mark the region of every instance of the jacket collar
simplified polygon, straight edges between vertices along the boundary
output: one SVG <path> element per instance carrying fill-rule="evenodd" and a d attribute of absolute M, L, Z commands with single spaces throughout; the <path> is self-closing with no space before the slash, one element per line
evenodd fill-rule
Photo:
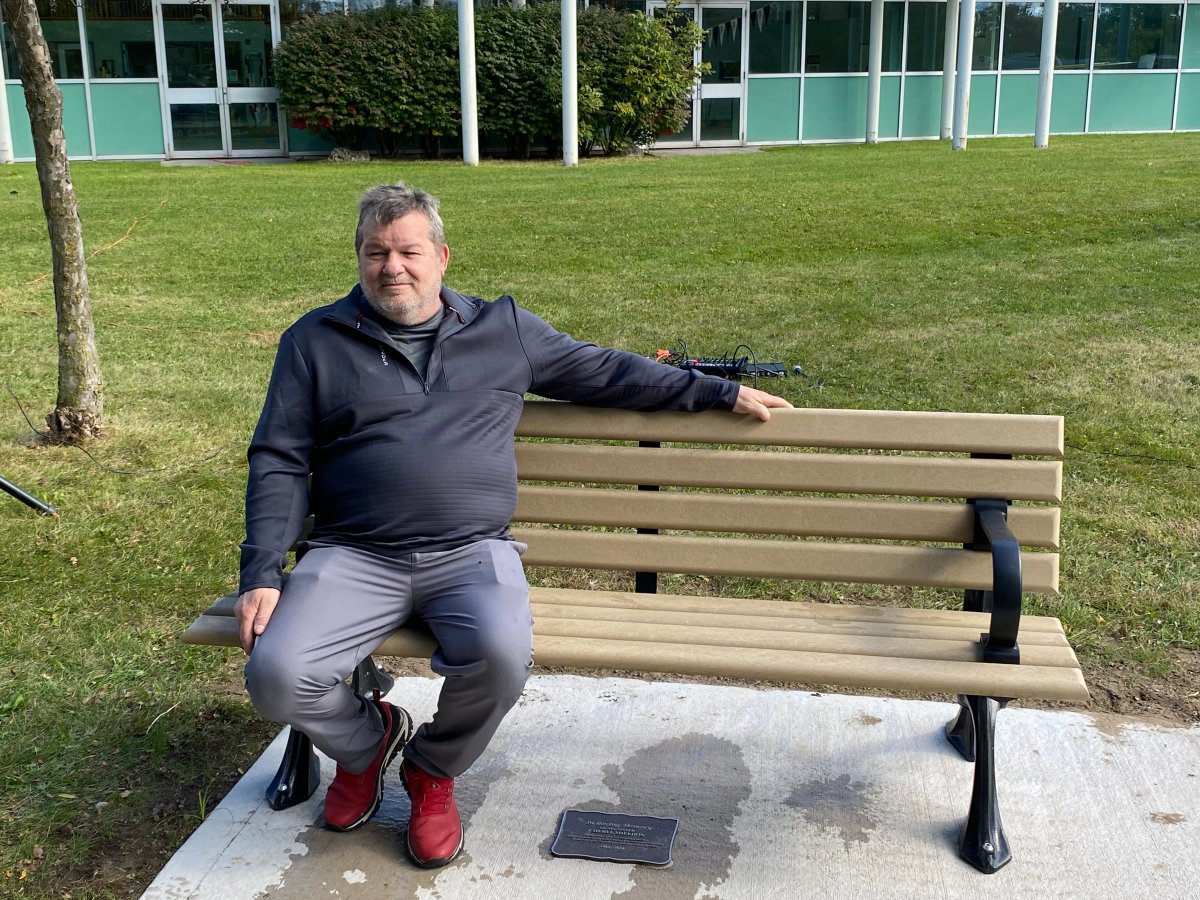
<path fill-rule="evenodd" d="M 358 333 L 380 340 L 387 340 L 382 329 L 362 292 L 361 285 L 356 285 L 350 292 L 331 306 L 323 319 L 340 325 Z M 458 293 L 443 285 L 440 292 L 440 298 L 446 312 L 438 331 L 438 340 L 456 332 L 476 318 L 481 308 L 481 300 Z"/>

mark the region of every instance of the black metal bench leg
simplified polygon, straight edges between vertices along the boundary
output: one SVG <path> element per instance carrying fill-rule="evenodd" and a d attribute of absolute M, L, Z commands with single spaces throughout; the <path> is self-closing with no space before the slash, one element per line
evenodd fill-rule
<path fill-rule="evenodd" d="M 994 761 L 994 739 L 996 716 L 1004 701 L 978 696 L 966 696 L 966 705 L 971 711 L 975 736 L 975 762 L 972 798 L 960 850 L 961 857 L 983 873 L 992 875 L 1012 859 L 1002 824 L 998 807 Z"/>
<path fill-rule="evenodd" d="M 967 762 L 974 762 L 976 742 L 975 737 L 974 718 L 966 696 L 957 694 L 957 701 L 961 707 L 955 719 L 947 723 L 945 730 L 946 737 L 950 743 L 963 757 Z"/>
<path fill-rule="evenodd" d="M 311 797 L 320 784 L 320 763 L 307 735 L 293 728 L 289 732 L 288 740 L 279 769 L 266 791 L 266 799 L 272 809 L 281 810 L 303 802 Z"/>

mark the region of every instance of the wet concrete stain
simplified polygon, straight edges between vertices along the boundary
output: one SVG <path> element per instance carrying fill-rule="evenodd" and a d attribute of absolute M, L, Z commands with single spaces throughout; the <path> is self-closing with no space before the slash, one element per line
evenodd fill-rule
<path fill-rule="evenodd" d="M 737 744 L 711 735 L 692 733 L 639 750 L 621 764 L 603 766 L 603 784 L 618 796 L 617 803 L 595 800 L 573 804 L 573 809 L 675 818 L 680 820 L 672 851 L 672 863 L 669 867 L 635 866 L 630 873 L 631 887 L 611 897 L 628 900 L 702 900 L 720 897 L 716 890 L 727 878 L 740 848 L 732 833 L 740 805 L 750 797 L 751 776 Z M 555 833 L 549 834 L 540 847 L 547 858 Z"/>
<path fill-rule="evenodd" d="M 842 775 L 835 779 L 818 779 L 807 782 L 794 789 L 790 796 L 784 801 L 787 806 L 801 811 L 806 821 L 824 831 L 833 831 L 839 834 L 846 850 L 850 850 L 855 843 L 868 843 L 870 839 L 868 833 L 876 828 L 877 822 L 867 813 L 872 799 L 867 783 L 860 781 L 852 781 L 850 775 Z"/>
<path fill-rule="evenodd" d="M 399 758 L 386 775 L 383 798 L 379 811 L 368 823 L 352 833 L 338 833 L 325 830 L 317 821 L 297 835 L 296 843 L 306 846 L 306 852 L 292 854 L 290 867 L 283 872 L 283 884 L 268 889 L 258 896 L 272 900 L 310 900 L 316 896 L 360 899 L 416 897 L 424 890 L 427 896 L 440 897 L 435 885 L 438 875 L 448 869 L 423 870 L 418 868 L 407 858 L 404 843 L 410 804 L 399 778 Z M 467 837 L 464 850 L 449 868 L 470 866 L 470 822 L 483 803 L 492 783 L 510 774 L 499 758 L 486 756 L 468 775 L 456 781 L 455 794 Z M 505 877 L 524 877 L 519 872 L 504 872 Z M 323 783 L 317 794 L 321 797 L 327 784 Z"/>
<path fill-rule="evenodd" d="M 865 727 L 877 725 L 883 722 L 881 718 L 864 713 L 859 715 L 855 721 L 860 725 Z"/>

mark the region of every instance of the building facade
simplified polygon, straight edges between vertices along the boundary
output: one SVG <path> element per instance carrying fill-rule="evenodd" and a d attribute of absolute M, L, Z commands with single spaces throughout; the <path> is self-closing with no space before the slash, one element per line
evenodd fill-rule
<path fill-rule="evenodd" d="M 290 128 L 278 102 L 270 50 L 302 14 L 344 14 L 392 0 L 36 0 L 64 102 L 68 151 L 72 159 L 202 158 L 301 155 L 328 152 L 330 145 L 308 132 Z M 695 93 L 693 119 L 682 132 L 663 137 L 663 144 L 704 146 L 789 144 L 865 140 L 872 3 L 864 0 L 701 0 L 682 4 L 681 11 L 700 23 L 706 35 L 697 54 L 712 68 Z M 1200 2 L 1059 2 L 1050 130 L 1054 134 L 1200 131 Z M 1033 135 L 1044 3 L 1025 0 L 977 0 L 972 48 L 968 136 Z M 877 132 L 880 139 L 928 139 L 942 134 L 947 6 L 945 0 L 886 0 L 882 4 L 883 54 Z M 0 150 L 17 160 L 33 159 L 33 147 L 16 58 L 7 24 L 0 20 L 0 62 L 4 93 L 0 100 Z M 624 8 L 653 12 L 664 5 L 655 0 L 612 0 Z"/>

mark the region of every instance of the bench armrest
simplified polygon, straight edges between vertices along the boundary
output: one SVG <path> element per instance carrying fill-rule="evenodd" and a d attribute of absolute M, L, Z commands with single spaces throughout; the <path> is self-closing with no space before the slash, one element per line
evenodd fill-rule
<path fill-rule="evenodd" d="M 1016 664 L 1020 661 L 1017 639 L 1021 615 L 1022 593 L 1022 574 L 1020 545 L 1008 526 L 1006 500 L 974 500 L 976 549 L 990 550 L 992 559 L 993 581 L 990 628 L 988 633 L 981 636 L 985 661 Z"/>

